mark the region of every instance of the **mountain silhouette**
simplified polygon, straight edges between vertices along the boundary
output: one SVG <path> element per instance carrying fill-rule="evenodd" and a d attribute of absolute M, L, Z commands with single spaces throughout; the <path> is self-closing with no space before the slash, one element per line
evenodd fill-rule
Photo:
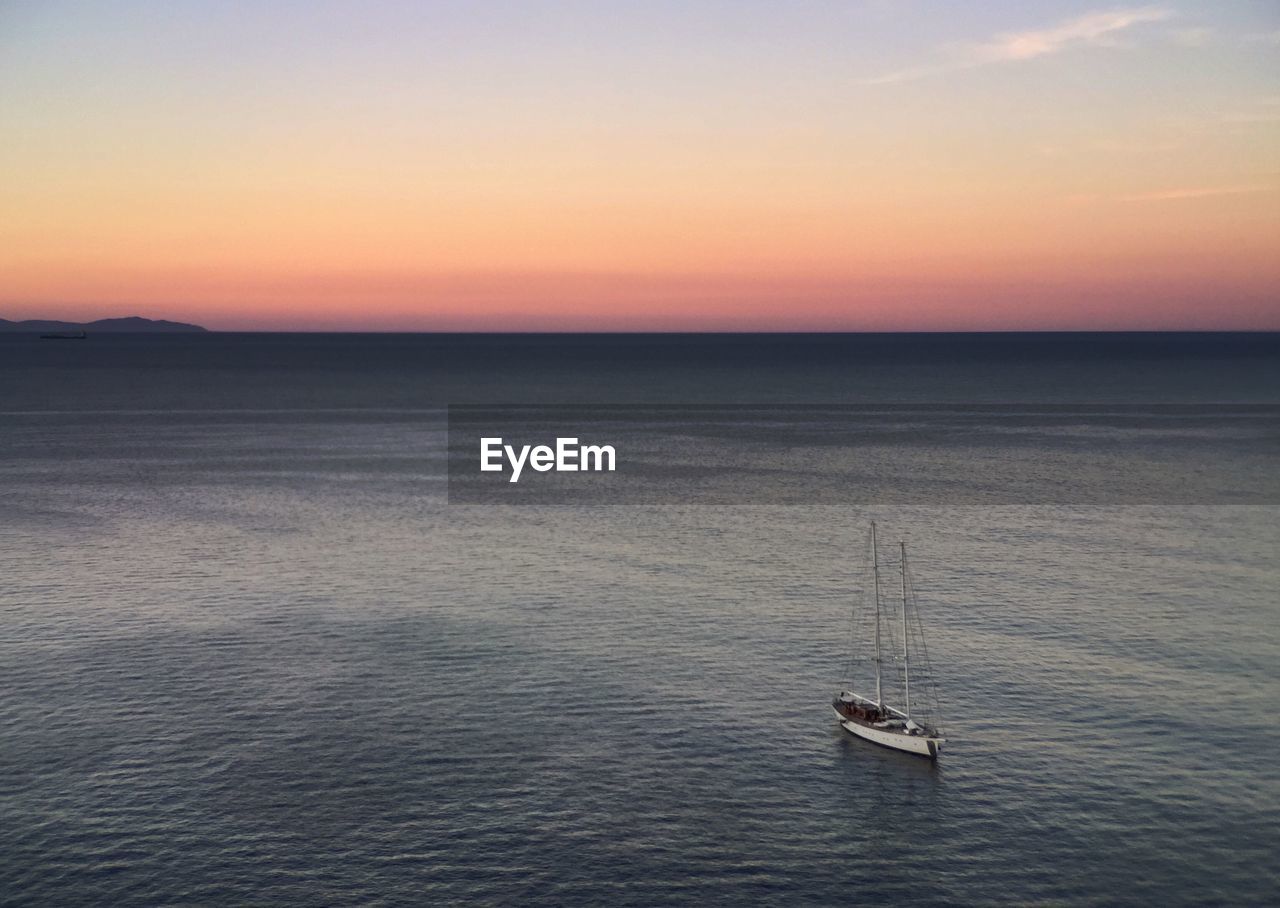
<path fill-rule="evenodd" d="M 0 332 L 71 332 L 82 331 L 86 333 L 179 333 L 208 332 L 206 328 L 193 324 L 162 320 L 156 320 L 133 316 L 134 317 L 109 318 L 88 322 L 74 322 L 55 320 L 33 320 L 13 321 L 0 318 Z"/>

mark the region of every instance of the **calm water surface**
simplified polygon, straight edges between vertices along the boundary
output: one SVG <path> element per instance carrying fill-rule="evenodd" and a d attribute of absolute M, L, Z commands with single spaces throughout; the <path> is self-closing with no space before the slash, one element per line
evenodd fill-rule
<path fill-rule="evenodd" d="M 1280 888 L 1274 855 L 1280 850 L 1280 677 L 1280 509 L 1271 506 L 735 507 L 464 507 L 445 503 L 439 400 L 386 413 L 386 361 L 355 350 L 326 384 L 305 391 L 311 360 L 238 357 L 133 345 L 76 354 L 26 347 L 0 367 L 12 392 L 0 430 L 0 901 L 15 904 L 777 903 L 1274 903 Z M 835 726 L 827 701 L 840 677 L 866 522 L 909 540 L 950 744 L 937 765 L 855 740 Z M 1228 377 L 1205 363 L 1201 399 L 1264 400 L 1255 379 L 1274 366 L 1265 356 Z M 807 397 L 812 364 L 778 368 L 744 390 L 733 362 L 718 366 L 742 396 Z M 1144 389 L 1186 381 L 1187 366 L 1104 361 L 1101 372 L 1131 369 Z M 977 367 L 934 359 L 912 394 L 930 400 Z M 865 393 L 873 367 L 821 365 L 832 386 Z M 400 386 L 428 385 L 433 372 L 401 364 Z M 597 385 L 608 385 L 615 367 L 595 364 Z M 58 396 L 33 377 L 54 374 Z"/>

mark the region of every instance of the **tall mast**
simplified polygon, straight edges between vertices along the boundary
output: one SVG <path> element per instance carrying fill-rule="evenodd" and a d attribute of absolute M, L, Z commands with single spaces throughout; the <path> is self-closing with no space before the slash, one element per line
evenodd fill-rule
<path fill-rule="evenodd" d="M 902 608 L 903 659 L 904 673 L 905 713 L 909 720 L 911 704 L 910 698 L 908 640 L 906 565 L 905 541 L 900 541 L 900 564 L 901 574 Z"/>
<path fill-rule="evenodd" d="M 875 646 L 876 702 L 878 706 L 883 704 L 881 688 L 881 636 L 880 619 L 881 615 L 880 602 L 880 582 L 878 568 L 878 559 L 876 525 L 872 520 L 871 527 L 873 558 L 873 567 L 875 602 L 875 627 L 874 638 Z"/>

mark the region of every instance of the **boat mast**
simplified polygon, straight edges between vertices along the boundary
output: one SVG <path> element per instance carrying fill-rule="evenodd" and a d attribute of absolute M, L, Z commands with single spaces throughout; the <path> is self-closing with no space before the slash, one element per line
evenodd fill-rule
<path fill-rule="evenodd" d="M 873 567 L 875 602 L 875 630 L 874 634 L 875 652 L 874 656 L 876 679 L 876 702 L 878 707 L 883 704 L 881 686 L 881 636 L 880 619 L 881 615 L 880 602 L 880 581 L 878 569 L 878 559 L 876 525 L 872 520 L 871 531 L 873 555 Z"/>
<path fill-rule="evenodd" d="M 905 541 L 900 541 L 900 559 L 902 599 L 902 618 L 903 652 L 905 707 L 905 715 L 909 719 L 910 715 L 909 658 L 908 651 L 907 594 Z"/>

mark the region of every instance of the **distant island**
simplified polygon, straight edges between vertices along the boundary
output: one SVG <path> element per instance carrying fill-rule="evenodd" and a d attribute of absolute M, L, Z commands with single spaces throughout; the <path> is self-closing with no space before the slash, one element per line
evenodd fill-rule
<path fill-rule="evenodd" d="M 156 320 L 136 317 L 108 318 L 84 323 L 53 320 L 33 320 L 13 321 L 0 318 L 0 332 L 23 333 L 59 332 L 108 333 L 203 333 L 209 330 L 198 325 L 164 320 Z"/>

